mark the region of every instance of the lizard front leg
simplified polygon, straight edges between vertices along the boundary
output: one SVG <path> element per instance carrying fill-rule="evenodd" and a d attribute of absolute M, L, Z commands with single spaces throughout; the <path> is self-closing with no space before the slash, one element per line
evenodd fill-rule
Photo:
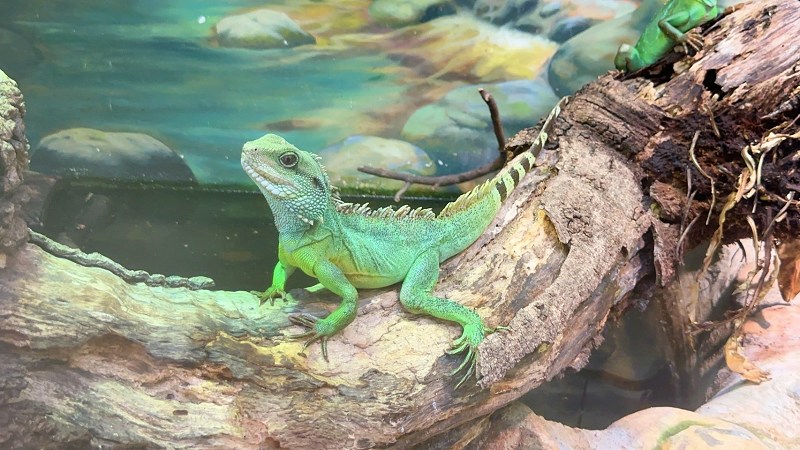
<path fill-rule="evenodd" d="M 321 285 L 342 298 L 341 304 L 331 313 L 326 317 L 322 319 L 307 313 L 289 315 L 289 319 L 294 323 L 309 328 L 309 332 L 291 336 L 293 338 L 309 338 L 304 345 L 304 349 L 317 340 L 321 341 L 323 356 L 327 361 L 327 339 L 345 327 L 356 318 L 358 294 L 355 288 L 347 279 L 339 268 L 328 260 L 319 260 L 314 264 L 313 275 L 319 280 Z"/>
<path fill-rule="evenodd" d="M 283 300 L 292 300 L 291 295 L 285 291 L 285 285 L 286 281 L 294 272 L 296 267 L 279 261 L 276 265 L 273 271 L 273 277 L 271 286 L 265 292 L 253 291 L 250 292 L 259 298 L 261 305 L 268 300 L 272 306 L 276 298 Z"/>
<path fill-rule="evenodd" d="M 631 72 L 637 69 L 635 68 L 641 67 L 645 65 L 642 61 L 637 49 L 627 44 L 621 44 L 616 55 L 614 60 L 615 66 L 618 70 Z"/>
<path fill-rule="evenodd" d="M 451 348 L 447 353 L 452 354 L 466 352 L 466 356 L 460 366 L 450 374 L 453 375 L 466 368 L 465 374 L 457 384 L 456 389 L 475 373 L 478 346 L 485 336 L 492 331 L 484 323 L 478 314 L 473 310 L 453 301 L 433 296 L 432 292 L 439 275 L 439 268 L 438 251 L 428 251 L 417 258 L 410 269 L 403 282 L 400 293 L 400 300 L 403 306 L 410 312 L 417 314 L 424 314 L 459 323 L 462 327 L 462 335 L 454 341 Z"/>
<path fill-rule="evenodd" d="M 674 42 L 683 45 L 685 51 L 688 53 L 687 45 L 691 47 L 697 52 L 702 46 L 702 39 L 694 28 L 713 19 L 719 15 L 719 10 L 716 6 L 716 1 L 707 3 L 703 2 L 699 2 L 682 11 L 670 15 L 662 19 L 658 23 L 659 27 L 664 34 L 666 36 Z"/>

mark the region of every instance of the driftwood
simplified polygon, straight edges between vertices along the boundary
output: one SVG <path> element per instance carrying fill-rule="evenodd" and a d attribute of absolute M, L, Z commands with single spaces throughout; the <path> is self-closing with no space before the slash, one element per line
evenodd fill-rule
<path fill-rule="evenodd" d="M 299 302 L 261 306 L 250 293 L 201 291 L 130 284 L 99 268 L 87 268 L 49 254 L 31 243 L 6 253 L 0 285 L 0 447 L 49 447 L 115 445 L 151 447 L 333 448 L 407 447 L 427 441 L 433 446 L 442 432 L 464 430 L 457 442 L 470 441 L 469 421 L 486 416 L 569 367 L 581 368 L 613 305 L 675 277 L 682 221 L 704 215 L 711 206 L 710 184 L 692 165 L 688 150 L 695 130 L 703 132 L 696 150 L 701 167 L 708 167 L 716 154 L 734 176 L 744 163 L 734 159 L 747 142 L 798 111 L 789 94 L 798 92 L 800 6 L 794 0 L 753 2 L 719 21 L 706 32 L 705 46 L 689 69 L 670 79 L 671 65 L 662 65 L 646 78 L 623 79 L 612 73 L 581 90 L 563 109 L 536 171 L 524 179 L 481 240 L 444 265 L 436 292 L 476 308 L 490 325 L 509 325 L 509 331 L 489 336 L 479 350 L 480 383 L 454 390 L 455 380 L 448 374 L 460 360 L 444 354 L 458 327 L 403 312 L 394 289 L 362 291 L 358 318 L 328 345 L 330 361 L 324 360 L 317 344 L 302 352 L 302 342 L 287 337 L 299 331 L 288 322 L 287 313 L 329 311 L 337 301 L 328 293 L 293 292 Z M 764 178 L 765 199 L 761 211 L 773 211 L 788 187 L 773 178 Z M 691 244 L 709 238 L 717 227 L 698 220 L 683 243 Z M 538 134 L 534 128 L 514 136 L 506 147 L 514 152 L 529 147 Z M 794 205 L 776 233 L 797 233 L 797 209 Z M 733 226 L 725 241 L 751 235 L 749 228 Z M 685 184 L 687 167 L 699 193 L 689 196 Z M 719 193 L 733 185 L 717 172 Z M 719 139 L 710 132 L 710 114 L 721 132 Z M 763 226 L 767 217 L 756 216 L 756 224 Z"/>

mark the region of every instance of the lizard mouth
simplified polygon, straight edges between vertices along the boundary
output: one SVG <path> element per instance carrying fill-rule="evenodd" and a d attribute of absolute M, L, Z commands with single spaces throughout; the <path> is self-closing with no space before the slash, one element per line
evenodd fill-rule
<path fill-rule="evenodd" d="M 271 195 L 278 198 L 285 198 L 289 197 L 290 186 L 286 185 L 283 179 L 265 170 L 258 169 L 243 157 L 241 163 L 244 170 L 247 174 L 258 186 L 263 193 Z"/>

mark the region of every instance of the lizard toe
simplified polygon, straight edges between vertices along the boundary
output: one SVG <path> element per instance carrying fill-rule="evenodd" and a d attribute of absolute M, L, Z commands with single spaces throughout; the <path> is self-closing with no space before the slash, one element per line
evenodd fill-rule
<path fill-rule="evenodd" d="M 288 317 L 291 322 L 297 325 L 312 329 L 313 330 L 315 326 L 321 319 L 311 314 L 305 313 L 300 313 L 298 314 L 290 314 Z"/>
<path fill-rule="evenodd" d="M 462 352 L 468 347 L 469 343 L 465 341 L 461 342 L 460 345 L 457 341 L 452 344 L 451 348 L 445 351 L 446 354 L 451 355 L 457 354 Z"/>
<path fill-rule="evenodd" d="M 476 362 L 474 358 L 473 358 L 471 363 L 469 365 L 468 369 L 464 375 L 458 383 L 456 384 L 455 389 L 457 389 L 462 385 L 470 378 L 475 374 Z"/>
<path fill-rule="evenodd" d="M 313 343 L 320 340 L 323 356 L 326 361 L 328 360 L 327 343 L 329 338 L 332 333 L 325 325 L 325 320 L 310 314 L 304 312 L 299 314 L 289 314 L 289 320 L 294 324 L 308 328 L 309 331 L 302 333 L 288 336 L 293 339 L 299 339 L 308 338 L 303 347 L 303 352 Z"/>
<path fill-rule="evenodd" d="M 456 374 L 469 364 L 470 365 L 474 364 L 476 349 L 470 346 L 465 357 L 463 361 L 456 369 L 452 371 L 449 375 L 452 376 Z"/>
<path fill-rule="evenodd" d="M 286 292 L 282 290 L 278 290 L 270 288 L 263 292 L 257 291 L 250 291 L 250 293 L 256 296 L 259 300 L 259 307 L 268 301 L 270 304 L 270 306 L 274 306 L 276 298 L 277 299 L 285 301 L 292 299 L 291 295 Z"/>

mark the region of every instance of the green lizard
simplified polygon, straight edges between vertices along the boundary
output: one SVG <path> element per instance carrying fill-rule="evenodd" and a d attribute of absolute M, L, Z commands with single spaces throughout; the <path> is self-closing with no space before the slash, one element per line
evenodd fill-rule
<path fill-rule="evenodd" d="M 698 38 L 686 33 L 698 26 L 716 18 L 720 13 L 716 0 L 669 0 L 646 27 L 639 39 L 633 47 L 626 44 L 620 46 L 614 61 L 617 69 L 633 72 L 655 63 L 672 49 L 677 44 L 690 45 L 695 48 L 699 48 L 701 44 Z"/>
<path fill-rule="evenodd" d="M 367 204 L 344 203 L 332 187 L 318 156 L 298 149 L 277 135 L 270 134 L 244 144 L 241 159 L 244 170 L 258 186 L 271 208 L 279 234 L 278 261 L 273 273 L 272 285 L 258 296 L 262 302 L 288 298 L 284 283 L 297 268 L 317 279 L 326 288 L 342 298 L 341 304 L 324 319 L 303 313 L 289 317 L 294 323 L 307 327 L 310 331 L 293 337 L 308 338 L 305 347 L 317 340 L 321 341 L 323 356 L 327 359 L 327 339 L 352 322 L 356 316 L 358 288 L 378 288 L 402 282 L 399 295 L 401 303 L 409 312 L 429 315 L 460 324 L 464 331 L 454 342 L 448 354 L 467 352 L 463 362 L 451 375 L 468 368 L 456 388 L 474 374 L 478 346 L 487 334 L 493 332 L 475 311 L 453 301 L 431 295 L 439 274 L 440 263 L 464 250 L 478 238 L 493 220 L 503 201 L 532 166 L 537 152 L 542 148 L 553 120 L 560 110 L 558 105 L 545 123 L 534 147 L 519 155 L 493 178 L 446 205 L 438 215 L 427 209 L 409 207 L 370 209 Z"/>

